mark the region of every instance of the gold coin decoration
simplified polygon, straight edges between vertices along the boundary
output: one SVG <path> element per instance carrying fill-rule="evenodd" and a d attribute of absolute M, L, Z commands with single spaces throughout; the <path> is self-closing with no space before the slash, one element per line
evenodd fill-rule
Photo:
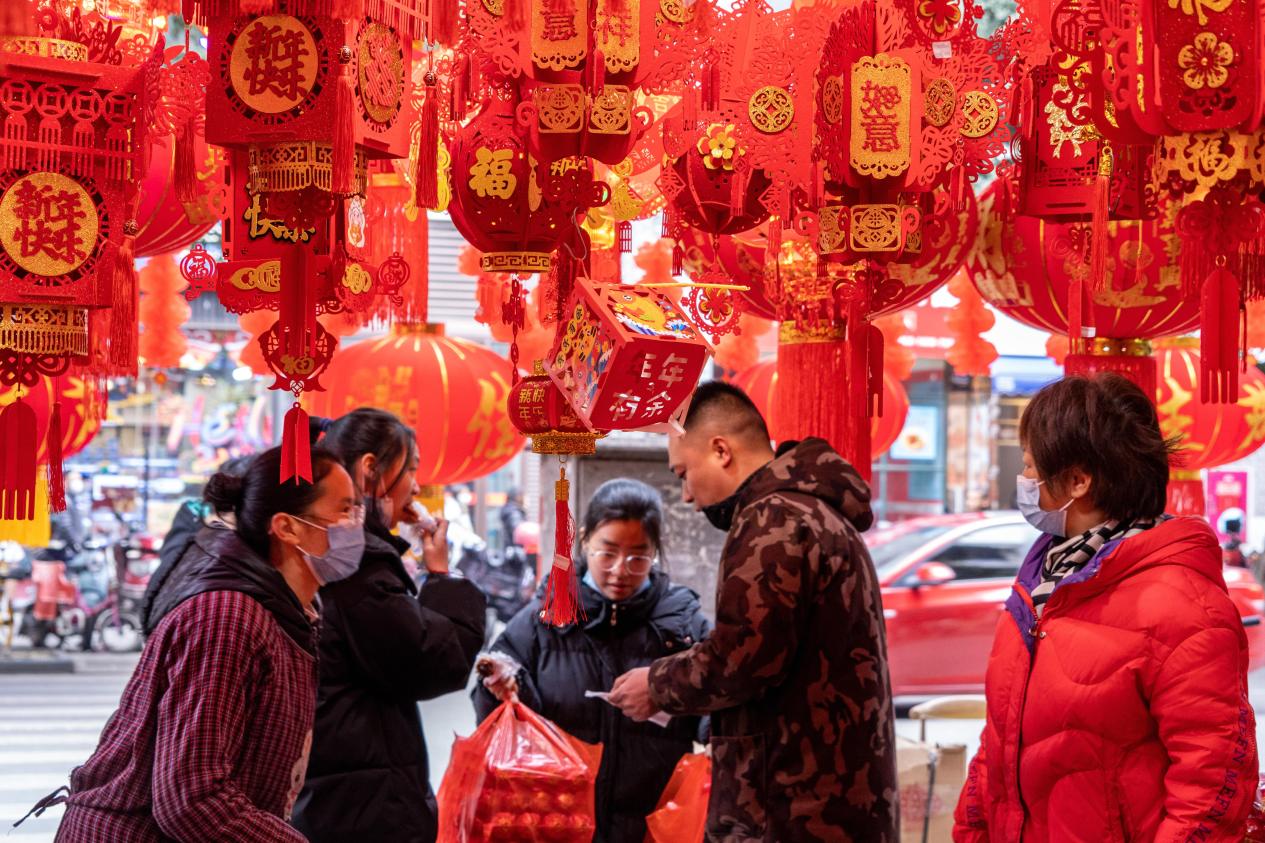
<path fill-rule="evenodd" d="M 942 77 L 933 80 L 926 90 L 924 97 L 924 113 L 931 126 L 942 127 L 948 124 L 952 118 L 956 107 L 956 91 L 952 83 L 947 79 Z"/>
<path fill-rule="evenodd" d="M 769 134 L 779 133 L 789 128 L 794 117 L 794 103 L 788 91 L 776 86 L 766 86 L 755 91 L 749 99 L 748 114 L 753 126 L 762 133 Z"/>
<path fill-rule="evenodd" d="M 966 137 L 975 138 L 983 137 L 993 131 L 997 124 L 999 117 L 999 111 L 996 101 L 987 93 L 980 91 L 968 91 L 963 98 L 961 109 L 965 122 L 961 130 L 961 134 Z"/>

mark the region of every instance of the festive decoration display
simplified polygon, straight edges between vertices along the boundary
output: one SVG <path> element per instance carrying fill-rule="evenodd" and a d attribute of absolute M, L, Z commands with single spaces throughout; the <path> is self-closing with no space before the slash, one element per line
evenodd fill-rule
<path fill-rule="evenodd" d="M 1254 365 L 1244 370 L 1236 403 L 1203 403 L 1199 398 L 1204 371 L 1197 351 L 1198 341 L 1186 337 L 1161 341 L 1156 354 L 1159 376 L 1155 396 L 1161 428 L 1165 435 L 1178 439 L 1181 450 L 1174 462 L 1169 484 L 1168 511 L 1174 514 L 1203 514 L 1205 497 L 1200 471 L 1245 458 L 1265 443 L 1265 377 Z"/>
<path fill-rule="evenodd" d="M 157 44 L 141 50 L 125 63 L 122 51 L 105 45 L 117 43 L 121 28 L 100 19 L 89 21 L 75 8 L 66 16 L 48 6 L 33 18 L 24 35 L 6 35 L 2 44 L 6 71 L 0 81 L 0 109 L 4 130 L 0 142 L 0 358 L 0 386 L 34 387 L 42 377 L 61 375 L 75 362 L 94 375 L 133 374 L 136 366 L 136 282 L 133 264 L 137 186 L 147 166 L 147 132 L 155 102 L 152 92 L 162 57 Z M 36 488 L 35 459 L 39 436 L 47 436 L 51 472 L 48 492 L 54 512 L 64 504 L 60 462 L 61 405 L 54 401 L 47 430 L 41 428 L 33 408 L 21 397 L 0 412 L 0 443 L 14 458 L 4 461 L 0 482 L 4 517 L 32 518 Z"/>
<path fill-rule="evenodd" d="M 188 277 L 194 294 L 207 286 L 210 276 L 221 301 L 230 312 L 277 311 L 276 323 L 258 338 L 265 358 L 276 377 L 273 388 L 291 391 L 296 399 L 284 423 L 282 479 L 311 480 L 306 413 L 298 400 L 303 392 L 323 390 L 321 375 L 330 363 L 338 340 L 316 320 L 319 314 L 345 311 L 367 313 L 394 306 L 424 312 L 424 300 L 406 306 L 398 294 L 411 272 L 408 260 L 392 251 L 378 263 L 371 261 L 373 231 L 365 224 L 371 161 L 408 156 L 413 102 L 410 96 L 412 35 L 421 32 L 421 16 L 415 8 L 381 0 L 358 5 L 324 2 L 243 8 L 231 0 L 212 0 L 199 5 L 211 32 L 207 56 L 216 76 L 207 88 L 206 141 L 229 149 L 230 212 L 222 235 L 226 260 L 216 267 L 199 266 L 200 278 Z"/>
<path fill-rule="evenodd" d="M 770 433 L 775 442 L 787 441 L 785 420 L 779 417 L 776 396 L 779 381 L 778 362 L 771 360 L 756 364 L 740 372 L 732 378 L 732 382 L 747 392 L 770 426 Z M 904 426 L 909 410 L 908 395 L 900 379 L 893 372 L 885 372 L 883 377 L 884 413 L 870 419 L 871 427 L 870 433 L 874 457 L 878 457 L 885 453 L 897 439 Z"/>

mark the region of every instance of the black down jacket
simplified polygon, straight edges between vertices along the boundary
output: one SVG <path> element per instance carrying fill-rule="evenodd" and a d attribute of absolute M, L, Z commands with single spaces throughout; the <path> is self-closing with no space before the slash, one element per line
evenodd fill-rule
<path fill-rule="evenodd" d="M 667 574 L 654 570 L 650 588 L 616 605 L 583 583 L 580 588 L 587 621 L 560 629 L 539 622 L 540 596 L 515 615 L 491 649 L 504 652 L 524 666 L 519 675 L 519 700 L 582 741 L 604 745 L 596 788 L 597 828 L 596 843 L 641 843 L 646 835 L 645 816 L 654 810 L 676 764 L 699 737 L 699 717 L 675 717 L 666 728 L 650 723 L 635 723 L 605 701 L 584 697 L 585 691 L 609 691 L 615 679 L 628 670 L 648 665 L 659 657 L 687 649 L 706 635 L 710 627 L 693 590 L 671 583 Z M 498 706 L 498 700 L 479 683 L 472 694 L 480 722 Z"/>
<path fill-rule="evenodd" d="M 408 545 L 387 534 L 366 533 L 366 550 L 359 570 L 350 578 L 321 588 L 323 608 L 320 648 L 320 684 L 311 756 L 304 787 L 293 812 L 293 824 L 314 843 L 433 843 L 437 834 L 437 816 L 418 702 L 463 689 L 485 636 L 485 597 L 473 584 L 462 579 L 430 576 L 418 593 L 398 554 Z"/>

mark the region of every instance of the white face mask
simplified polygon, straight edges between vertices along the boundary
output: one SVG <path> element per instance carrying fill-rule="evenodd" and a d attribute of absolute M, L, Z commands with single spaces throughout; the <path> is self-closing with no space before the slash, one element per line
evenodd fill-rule
<path fill-rule="evenodd" d="M 1035 528 L 1042 532 L 1057 536 L 1066 536 L 1067 511 L 1076 499 L 1072 498 L 1058 510 L 1048 511 L 1041 508 L 1039 503 L 1040 487 L 1044 482 L 1018 475 L 1016 488 L 1017 506 L 1024 518 Z"/>

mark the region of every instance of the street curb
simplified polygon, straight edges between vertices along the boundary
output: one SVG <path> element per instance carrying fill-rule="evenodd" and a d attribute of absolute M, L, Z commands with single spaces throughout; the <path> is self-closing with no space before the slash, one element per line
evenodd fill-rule
<path fill-rule="evenodd" d="M 62 674 L 73 673 L 77 670 L 74 661 L 70 658 L 59 653 L 45 652 L 0 652 L 0 675 L 9 674 Z"/>

